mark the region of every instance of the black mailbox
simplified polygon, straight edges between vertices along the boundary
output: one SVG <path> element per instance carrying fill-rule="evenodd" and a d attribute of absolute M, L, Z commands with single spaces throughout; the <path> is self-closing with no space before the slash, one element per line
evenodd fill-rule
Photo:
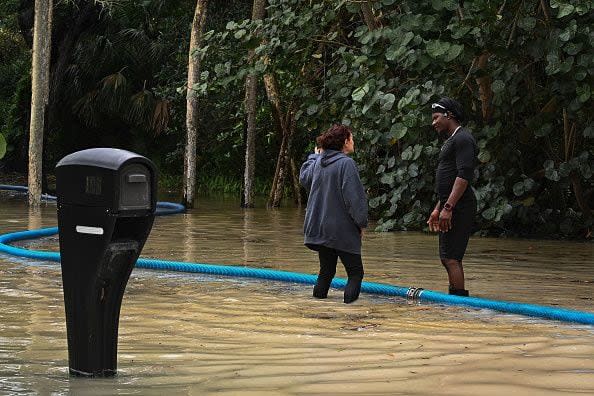
<path fill-rule="evenodd" d="M 127 281 L 152 227 L 156 205 L 157 174 L 154 164 L 147 158 L 125 150 L 106 148 L 95 148 L 77 152 L 64 157 L 56 166 L 59 237 L 67 330 L 70 374 L 80 376 L 114 376 L 117 368 L 117 343 L 120 308 Z"/>

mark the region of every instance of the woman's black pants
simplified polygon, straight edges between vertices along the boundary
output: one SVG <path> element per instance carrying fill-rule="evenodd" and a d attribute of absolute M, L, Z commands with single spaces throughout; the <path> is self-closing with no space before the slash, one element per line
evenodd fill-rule
<path fill-rule="evenodd" d="M 339 256 L 347 272 L 348 280 L 344 292 L 344 303 L 351 303 L 358 299 L 360 292 L 362 279 L 364 274 L 361 255 L 346 252 L 322 246 L 318 246 L 318 250 L 320 265 L 320 270 L 317 281 L 313 291 L 313 296 L 317 298 L 326 298 L 332 281 L 336 273 L 337 261 Z"/>

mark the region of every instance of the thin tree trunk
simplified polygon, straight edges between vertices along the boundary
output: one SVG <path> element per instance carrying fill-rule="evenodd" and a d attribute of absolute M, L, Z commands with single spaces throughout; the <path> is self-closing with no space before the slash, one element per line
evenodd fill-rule
<path fill-rule="evenodd" d="M 279 152 L 279 156 L 277 157 L 277 161 L 275 169 L 275 174 L 274 174 L 271 186 L 267 203 L 266 207 L 271 207 L 273 199 L 274 199 L 274 193 L 276 192 L 278 181 L 278 177 L 280 170 L 281 166 L 280 161 L 281 156 L 280 155 L 280 150 Z M 281 145 L 281 150 L 284 143 L 284 136 Z"/>
<path fill-rule="evenodd" d="M 247 128 L 246 132 L 244 181 L 243 202 L 243 207 L 249 208 L 254 206 L 254 193 L 253 189 L 255 169 L 256 112 L 257 90 L 257 78 L 255 74 L 251 73 L 246 76 L 245 87 L 246 87 L 245 100 L 245 105 Z M 265 11 L 266 0 L 254 0 L 252 12 L 252 20 L 260 20 L 264 17 Z M 248 51 L 248 63 L 253 63 L 255 51 L 253 49 Z"/>
<path fill-rule="evenodd" d="M 247 125 L 245 141 L 245 157 L 243 202 L 242 206 L 246 208 L 250 208 L 254 207 L 254 193 L 253 189 L 254 185 L 255 165 L 256 126 L 256 110 L 257 88 L 257 79 L 255 75 L 249 74 L 246 78 L 245 86 L 246 88 L 245 99 L 246 121 Z"/>
<path fill-rule="evenodd" d="M 290 164 L 292 179 L 293 194 L 294 196 L 294 202 L 298 207 L 302 207 L 302 200 L 301 189 L 299 181 L 299 172 L 294 159 L 292 155 L 290 158 Z"/>
<path fill-rule="evenodd" d="M 592 218 L 592 208 L 590 208 L 586 195 L 583 190 L 581 181 L 580 176 L 575 172 L 570 173 L 570 179 L 573 189 L 577 204 L 580 209 L 585 220 L 588 221 Z"/>
<path fill-rule="evenodd" d="M 550 20 L 549 6 L 548 6 L 546 1 L 544 0 L 540 0 L 540 7 L 543 13 L 546 23 L 549 24 Z"/>
<path fill-rule="evenodd" d="M 189 51 L 187 90 L 186 122 L 187 134 L 184 161 L 183 204 L 192 209 L 194 201 L 196 186 L 196 154 L 198 123 L 199 122 L 198 113 L 199 109 L 198 104 L 198 99 L 194 90 L 194 85 L 199 82 L 200 70 L 200 57 L 193 53 L 200 48 L 206 19 L 208 0 L 197 0 L 192 26 L 191 37 Z"/>
<path fill-rule="evenodd" d="M 60 110 L 64 105 L 65 95 L 63 95 L 63 88 L 64 80 L 67 76 L 66 70 L 70 65 L 73 50 L 82 34 L 86 31 L 92 30 L 99 19 L 103 6 L 94 0 L 85 0 L 78 3 L 77 8 L 67 22 L 68 28 L 63 31 L 59 36 L 58 40 L 53 42 L 52 47 L 55 49 L 51 57 L 49 77 L 49 86 L 48 101 L 45 112 L 44 127 L 44 140 L 50 138 L 53 131 L 56 126 L 56 117 Z M 42 157 L 42 191 L 49 192 L 48 177 L 48 167 L 52 166 L 47 160 L 51 147 L 44 143 Z"/>
<path fill-rule="evenodd" d="M 281 146 L 279 152 L 277 160 L 275 174 L 270 192 L 269 198 L 267 206 L 270 207 L 279 207 L 281 202 L 284 188 L 284 184 L 286 171 L 286 156 L 288 140 L 288 136 L 283 129 Z"/>
<path fill-rule="evenodd" d="M 280 147 L 272 183 L 267 204 L 269 208 L 271 205 L 276 191 L 279 178 L 279 173 L 282 167 L 282 153 L 286 144 L 282 116 L 282 110 L 280 106 L 280 101 L 274 77 L 270 74 L 265 74 L 263 78 L 268 99 L 272 106 L 272 113 L 275 123 L 277 135 L 281 135 L 281 145 Z"/>
<path fill-rule="evenodd" d="M 490 52 L 483 52 L 478 58 L 477 65 L 477 69 L 481 70 L 483 71 L 483 75 L 475 80 L 479 87 L 479 97 L 481 101 L 482 107 L 482 116 L 485 123 L 489 122 L 492 115 L 492 107 L 491 102 L 493 94 L 491 87 L 491 77 L 487 73 L 486 69 L 488 60 L 490 56 Z"/>
<path fill-rule="evenodd" d="M 299 179 L 293 155 L 294 154 L 293 149 L 294 135 L 296 127 L 296 121 L 294 111 L 291 110 L 287 115 L 289 118 L 286 123 L 288 126 L 288 140 L 287 149 L 285 157 L 285 162 L 287 169 L 289 179 L 291 183 L 294 201 L 298 206 L 301 206 L 301 199 Z"/>
<path fill-rule="evenodd" d="M 40 207 L 42 190 L 41 185 L 43 145 L 43 134 L 49 94 L 49 73 L 51 50 L 51 31 L 53 8 L 53 0 L 35 0 L 34 30 L 32 62 L 32 89 L 29 146 L 28 182 L 29 190 L 28 199 L 30 207 L 35 210 Z"/>
<path fill-rule="evenodd" d="M 364 21 L 370 31 L 376 30 L 381 27 L 381 22 L 376 18 L 370 0 L 361 3 L 361 9 L 363 16 Z"/>
<path fill-rule="evenodd" d="M 264 83 L 266 90 L 267 96 L 272 106 L 272 113 L 275 121 L 277 132 L 282 138 L 276 165 L 275 173 L 267 205 L 269 207 L 278 207 L 282 198 L 286 169 L 288 165 L 287 156 L 289 141 L 292 133 L 290 129 L 294 127 L 294 116 L 291 103 L 288 107 L 288 111 L 284 115 L 282 107 L 275 77 L 271 73 L 264 75 Z"/>
<path fill-rule="evenodd" d="M 288 173 L 291 171 L 290 166 L 290 156 L 293 137 L 296 125 L 295 114 L 291 106 L 290 106 L 283 123 L 283 129 L 282 131 L 283 139 L 277 163 L 276 182 L 272 182 L 275 187 L 271 191 L 268 207 L 279 207 L 283 197 L 286 178 Z"/>
<path fill-rule="evenodd" d="M 577 143 L 577 136 L 576 132 L 577 126 L 575 122 L 571 124 L 568 115 L 566 108 L 563 108 L 563 118 L 564 140 L 564 158 L 567 163 L 574 158 L 575 147 Z M 592 208 L 590 208 L 588 201 L 582 187 L 580 176 L 576 171 L 572 171 L 569 178 L 571 183 L 577 204 L 580 209 L 585 220 L 588 221 L 592 218 Z"/>

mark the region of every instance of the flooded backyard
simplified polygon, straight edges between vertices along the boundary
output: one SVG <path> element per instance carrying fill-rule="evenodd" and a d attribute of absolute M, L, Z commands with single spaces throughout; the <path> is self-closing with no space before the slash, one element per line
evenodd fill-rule
<path fill-rule="evenodd" d="M 39 262 L 0 255 L 0 394 L 185 394 L 319 394 L 494 395 L 507 394 L 594 394 L 594 327 L 524 317 L 485 310 L 411 302 L 398 298 L 363 294 L 355 304 L 343 305 L 341 291 L 331 289 L 328 300 L 313 300 L 311 286 L 246 279 L 134 269 L 127 287 L 121 309 L 118 354 L 118 376 L 108 379 L 81 379 L 68 376 L 68 357 L 60 267 L 57 263 Z M 141 256 L 167 260 L 246 266 L 316 274 L 318 267 L 317 256 L 302 245 L 303 210 L 293 208 L 241 210 L 234 199 L 200 198 L 197 208 L 185 214 L 157 218 Z M 473 296 L 594 311 L 594 244 L 580 242 L 472 238 L 465 262 L 467 286 Z M 364 237 L 363 259 L 367 281 L 447 291 L 447 277 L 437 258 L 437 237 L 421 233 L 367 233 Z M 0 233 L 56 226 L 55 204 L 45 204 L 41 214 L 29 216 L 24 198 L 0 195 Z M 58 236 L 18 244 L 37 250 L 58 250 Z M 337 276 L 346 276 L 339 263 Z"/>

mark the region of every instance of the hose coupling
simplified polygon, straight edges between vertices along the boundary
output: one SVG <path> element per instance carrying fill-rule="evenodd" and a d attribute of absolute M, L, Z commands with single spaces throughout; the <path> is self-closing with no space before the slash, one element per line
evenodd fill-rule
<path fill-rule="evenodd" d="M 411 301 L 417 300 L 419 299 L 421 292 L 425 289 L 421 288 L 410 287 L 407 292 L 406 296 L 407 300 L 413 300 Z"/>

